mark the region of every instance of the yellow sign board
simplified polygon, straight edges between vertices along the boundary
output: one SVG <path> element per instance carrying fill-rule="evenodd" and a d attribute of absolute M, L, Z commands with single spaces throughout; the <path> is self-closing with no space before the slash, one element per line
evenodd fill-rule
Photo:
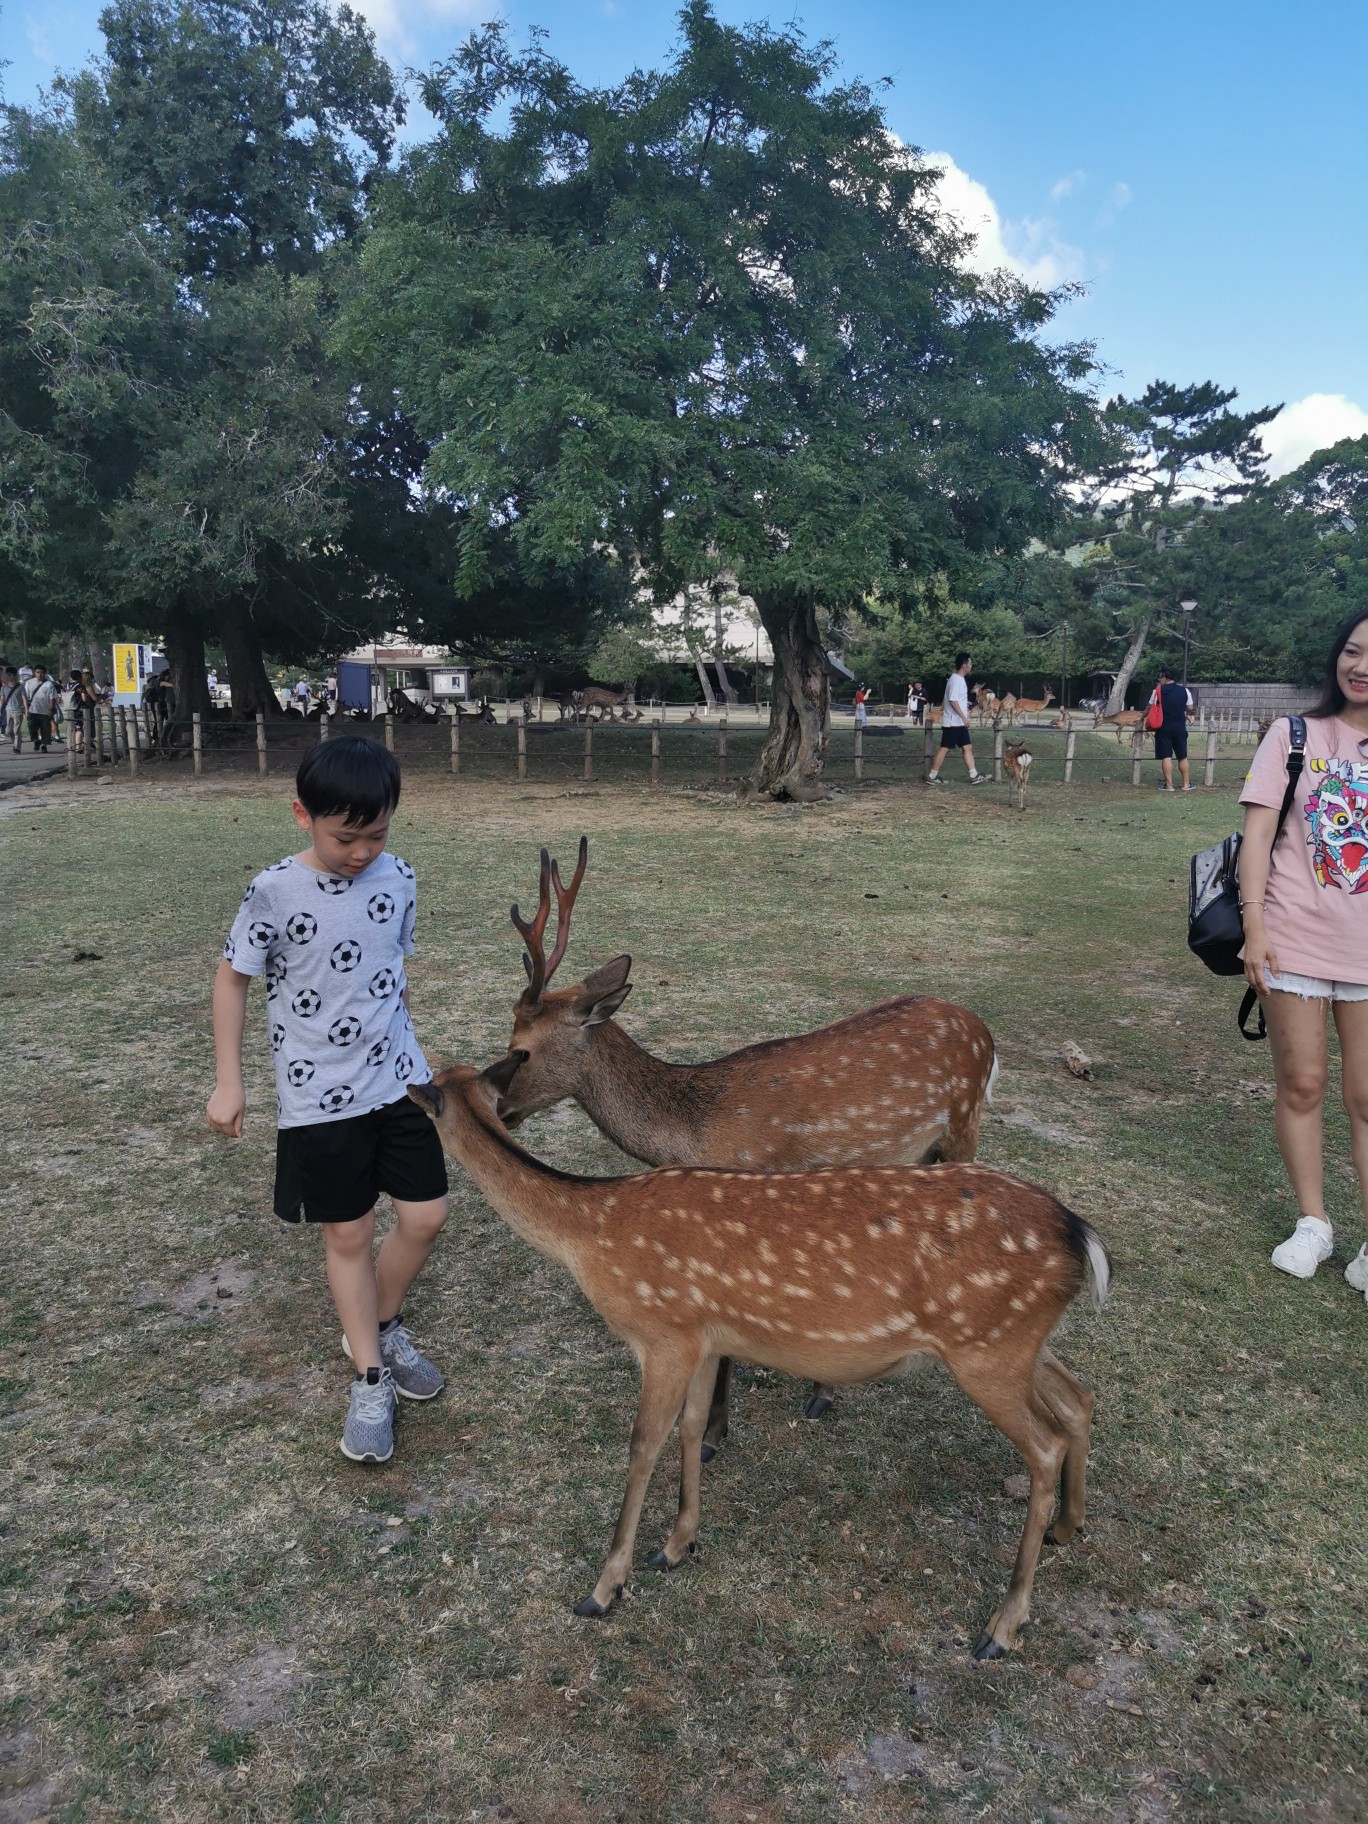
<path fill-rule="evenodd" d="M 113 648 L 114 668 L 114 687 L 119 694 L 132 694 L 136 699 L 141 693 L 141 683 L 138 645 L 131 643 L 115 643 Z"/>

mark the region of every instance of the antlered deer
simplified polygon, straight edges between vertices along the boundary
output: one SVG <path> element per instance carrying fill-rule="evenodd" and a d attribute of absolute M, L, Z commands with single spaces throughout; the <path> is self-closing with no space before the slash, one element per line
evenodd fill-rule
<path fill-rule="evenodd" d="M 1011 743 L 1004 747 L 1003 762 L 1009 781 L 1016 789 L 1019 811 L 1024 812 L 1027 788 L 1034 757 L 1025 743 Z"/>
<path fill-rule="evenodd" d="M 1082 1522 L 1092 1394 L 1044 1346 L 1090 1272 L 1099 1308 L 1106 1297 L 1111 1263 L 1093 1228 L 1042 1189 L 982 1166 L 839 1168 L 793 1174 L 671 1167 L 617 1179 L 576 1178 L 547 1167 L 517 1146 L 497 1119 L 497 1102 L 519 1070 L 517 1053 L 482 1071 L 458 1065 L 409 1090 L 496 1213 L 527 1242 L 568 1269 L 596 1310 L 638 1358 L 642 1378 L 625 1493 L 609 1555 L 594 1589 L 573 1606 L 580 1616 L 603 1616 L 625 1587 L 647 1485 L 661 1449 L 678 1419 L 682 1465 L 676 1524 L 650 1565 L 674 1570 L 694 1548 L 700 1517 L 700 1449 L 719 1355 L 733 1353 L 791 1374 L 853 1384 L 901 1372 L 920 1354 L 939 1356 L 963 1391 L 1019 1451 L 1031 1475 L 1029 1504 L 1010 1585 L 973 1648 L 976 1659 L 998 1658 L 1012 1648 L 1028 1615 L 1033 1579 L 1062 1474 L 1061 1506 L 1050 1537 L 1063 1544 Z"/>
<path fill-rule="evenodd" d="M 974 1158 L 981 1119 L 998 1072 L 992 1035 L 976 1014 L 943 1000 L 912 995 L 888 1000 L 817 1031 L 761 1043 L 700 1064 L 669 1064 L 638 1045 L 612 1019 L 630 991 L 631 956 L 620 955 L 568 989 L 548 992 L 548 984 L 566 951 L 572 910 L 587 866 L 587 838 L 581 838 L 577 866 L 568 889 L 545 849 L 541 850 L 539 910 L 529 923 L 512 907 L 512 919 L 524 942 L 528 984 L 515 1008 L 510 1051 L 524 1058 L 501 1103 L 500 1114 L 510 1127 L 566 1098 L 576 1099 L 603 1134 L 632 1156 L 652 1165 L 725 1165 L 784 1172 L 828 1164 L 902 1165 Z M 707 1457 L 726 1433 L 729 1361 L 717 1377 L 717 1395 L 707 1434 Z M 558 905 L 555 944 L 549 959 L 543 950 L 553 885 Z M 807 1404 L 807 1417 L 820 1417 L 831 1405 L 830 1389 L 818 1386 Z"/>

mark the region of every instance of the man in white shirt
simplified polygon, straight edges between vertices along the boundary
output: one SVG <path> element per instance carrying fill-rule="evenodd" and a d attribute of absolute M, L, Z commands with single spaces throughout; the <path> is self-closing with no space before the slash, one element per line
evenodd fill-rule
<path fill-rule="evenodd" d="M 971 784 L 983 782 L 988 776 L 977 771 L 973 753 L 968 722 L 969 704 L 967 678 L 972 669 L 972 659 L 968 653 L 957 655 L 954 672 L 947 681 L 943 702 L 941 744 L 934 757 L 927 775 L 927 784 L 941 784 L 940 771 L 949 751 L 955 748 L 962 750 Z"/>

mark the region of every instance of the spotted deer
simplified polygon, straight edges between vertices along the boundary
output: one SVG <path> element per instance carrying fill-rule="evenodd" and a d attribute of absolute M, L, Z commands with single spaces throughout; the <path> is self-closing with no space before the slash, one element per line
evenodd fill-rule
<path fill-rule="evenodd" d="M 719 1357 L 730 1354 L 827 1383 L 859 1383 L 905 1371 L 917 1356 L 932 1354 L 1024 1458 L 1030 1477 L 1029 1503 L 1011 1582 L 974 1647 L 975 1659 L 999 1658 L 1013 1647 L 1026 1619 L 1042 1540 L 1065 1543 L 1083 1520 L 1092 1394 L 1044 1345 L 1090 1274 L 1099 1309 L 1107 1296 L 1111 1262 L 1094 1229 L 1044 1190 L 974 1164 L 832 1168 L 791 1174 L 675 1166 L 612 1180 L 570 1176 L 535 1160 L 511 1139 L 496 1112 L 522 1061 L 515 1052 L 482 1072 L 460 1064 L 409 1090 L 495 1212 L 530 1245 L 564 1266 L 611 1329 L 636 1355 L 642 1376 L 625 1492 L 608 1559 L 591 1593 L 573 1605 L 579 1616 L 602 1617 L 624 1589 L 649 1478 L 670 1431 L 680 1423 L 681 1473 L 676 1523 L 650 1566 L 673 1571 L 693 1551 L 700 1521 L 700 1451 Z M 1061 1503 L 1050 1533 L 1051 1514 L 1062 1475 Z"/>
<path fill-rule="evenodd" d="M 1012 743 L 1005 746 L 1003 752 L 1003 766 L 1011 785 L 1015 788 L 1019 812 L 1024 812 L 1030 770 L 1033 763 L 1033 755 L 1025 743 Z"/>
<path fill-rule="evenodd" d="M 1034 715 L 1043 712 L 1055 698 L 1055 694 L 1052 688 L 1047 686 L 1041 699 L 1025 698 L 1018 698 L 1015 707 L 1018 716 Z"/>
<path fill-rule="evenodd" d="M 992 1035 L 976 1014 L 944 1000 L 919 995 L 892 998 L 816 1031 L 753 1045 L 701 1064 L 670 1064 L 642 1048 L 612 1019 L 630 991 L 631 956 L 619 955 L 567 990 L 547 990 L 566 951 L 572 910 L 587 868 L 588 838 L 581 838 L 576 870 L 567 889 L 546 849 L 541 850 L 538 912 L 527 922 L 513 905 L 512 920 L 523 939 L 527 985 L 515 1008 L 510 1051 L 524 1058 L 501 1101 L 500 1114 L 510 1127 L 569 1097 L 577 1101 L 599 1129 L 623 1151 L 649 1165 L 718 1165 L 784 1172 L 857 1162 L 873 1166 L 974 1159 L 983 1109 L 990 1102 L 998 1071 Z M 720 1368 L 703 1454 L 706 1461 L 726 1434 L 731 1361 Z M 817 1385 L 806 1405 L 806 1416 L 819 1419 L 832 1405 L 832 1389 Z M 554 886 L 557 905 L 556 936 L 549 958 L 543 948 Z"/>
<path fill-rule="evenodd" d="M 1139 710 L 1123 710 L 1112 714 L 1099 713 L 1093 723 L 1094 732 L 1110 726 L 1115 728 L 1118 745 L 1122 743 L 1124 736 L 1131 733 L 1142 720 L 1143 712 Z"/>

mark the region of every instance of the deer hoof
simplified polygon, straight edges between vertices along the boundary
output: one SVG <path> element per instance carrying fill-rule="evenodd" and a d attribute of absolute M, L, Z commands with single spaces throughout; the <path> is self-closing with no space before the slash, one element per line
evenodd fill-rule
<path fill-rule="evenodd" d="M 705 1464 L 711 1461 L 715 1456 L 717 1452 L 717 1447 L 709 1442 L 703 1442 L 700 1448 L 700 1461 Z"/>
<path fill-rule="evenodd" d="M 810 1420 L 818 1420 L 825 1416 L 831 1409 L 834 1403 L 830 1397 L 813 1395 L 807 1402 L 804 1408 L 804 1416 Z"/>
<path fill-rule="evenodd" d="M 1008 1649 L 995 1640 L 986 1630 L 980 1636 L 973 1649 L 972 1657 L 977 1662 L 995 1660 L 1006 1657 Z"/>
<path fill-rule="evenodd" d="M 572 1612 L 576 1615 L 585 1618 L 601 1618 L 609 1613 L 608 1607 L 601 1605 L 591 1593 L 573 1604 Z M 621 1597 L 623 1586 L 618 1585 L 615 1592 L 615 1597 Z"/>
<path fill-rule="evenodd" d="M 1053 1547 L 1059 1546 L 1060 1542 L 1056 1535 L 1053 1527 L 1049 1527 L 1046 1531 L 1043 1537 L 1043 1543 Z"/>

